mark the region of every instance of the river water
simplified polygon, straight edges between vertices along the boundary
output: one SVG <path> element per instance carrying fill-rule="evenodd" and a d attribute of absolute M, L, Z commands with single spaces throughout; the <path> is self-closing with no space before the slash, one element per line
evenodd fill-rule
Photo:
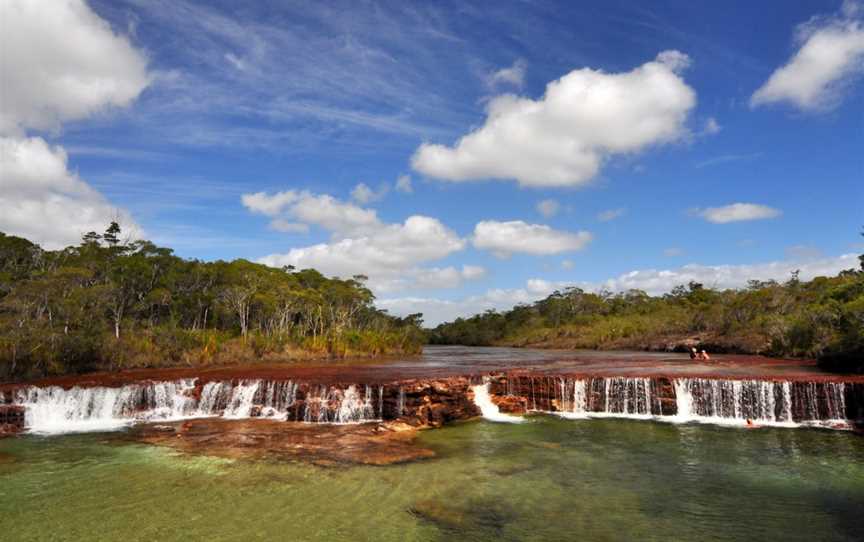
<path fill-rule="evenodd" d="M 549 415 L 531 415 L 512 423 L 497 423 L 483 418 L 422 432 L 416 445 L 434 450 L 434 458 L 386 466 L 342 465 L 323 467 L 306 462 L 266 459 L 231 459 L 183 454 L 172 449 L 131 442 L 123 431 L 44 435 L 32 434 L 0 440 L 0 541 L 84 540 L 310 540 L 429 541 L 446 540 L 499 541 L 538 540 L 864 540 L 864 438 L 849 431 L 763 427 L 757 430 L 692 423 L 674 423 L 598 418 L 563 419 Z M 547 353 L 538 356 L 527 351 L 431 349 L 419 363 L 429 365 L 460 363 L 467 367 L 513 365 L 554 364 L 561 354 Z M 479 406 L 493 419 L 514 422 L 487 401 Z"/>
<path fill-rule="evenodd" d="M 115 434 L 97 433 L 45 437 L 28 436 L 0 441 L 0 538 L 7 541 L 78 540 L 496 540 L 861 540 L 864 524 L 864 439 L 848 432 L 764 428 L 757 431 L 701 425 L 680 425 L 621 420 L 565 420 L 539 415 L 519 424 L 501 424 L 483 420 L 461 423 L 422 433 L 419 444 L 435 449 L 437 456 L 430 460 L 382 467 L 354 466 L 324 468 L 303 463 L 256 460 L 233 460 L 183 455 L 164 448 L 121 442 Z"/>

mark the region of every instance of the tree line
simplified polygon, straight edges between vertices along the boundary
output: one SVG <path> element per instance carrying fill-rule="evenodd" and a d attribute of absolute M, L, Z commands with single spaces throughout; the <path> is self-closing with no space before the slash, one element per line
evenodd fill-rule
<path fill-rule="evenodd" d="M 796 271 L 787 281 L 752 281 L 743 289 L 716 290 L 695 282 L 679 286 L 666 295 L 652 296 L 641 290 L 614 293 L 607 291 L 592 293 L 574 287 L 560 290 L 533 304 L 521 304 L 508 311 L 491 311 L 439 325 L 431 331 L 429 341 L 434 344 L 501 345 L 559 348 L 680 350 L 691 344 L 712 351 L 818 358 L 827 369 L 864 371 L 864 258 L 862 254 L 860 270 L 848 269 L 833 277 L 820 277 L 801 282 Z"/>
<path fill-rule="evenodd" d="M 312 269 L 273 268 L 243 260 L 207 262 L 180 258 L 171 250 L 143 240 L 124 240 L 119 225 L 112 222 L 104 233 L 88 232 L 79 245 L 55 251 L 46 250 L 25 239 L 0 233 L 0 378 L 8 379 L 126 368 L 295 359 L 306 357 L 336 357 L 420 351 L 424 340 L 421 313 L 399 318 L 375 308 L 373 294 L 365 285 L 366 277 L 358 275 L 350 279 L 329 278 Z"/>

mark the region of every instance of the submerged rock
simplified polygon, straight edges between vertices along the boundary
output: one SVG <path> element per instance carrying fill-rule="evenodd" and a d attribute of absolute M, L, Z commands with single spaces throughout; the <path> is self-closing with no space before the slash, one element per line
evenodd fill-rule
<path fill-rule="evenodd" d="M 335 466 L 346 464 L 387 465 L 434 457 L 434 452 L 414 444 L 417 429 L 402 423 L 376 423 L 345 425 L 311 424 L 256 419 L 252 420 L 196 419 L 170 424 L 148 424 L 137 426 L 125 437 L 135 441 L 172 448 L 182 452 L 238 459 L 302 460 L 323 466 Z"/>
<path fill-rule="evenodd" d="M 24 407 L 13 405 L 0 405 L 0 437 L 14 435 L 24 430 L 25 426 L 25 411 Z"/>

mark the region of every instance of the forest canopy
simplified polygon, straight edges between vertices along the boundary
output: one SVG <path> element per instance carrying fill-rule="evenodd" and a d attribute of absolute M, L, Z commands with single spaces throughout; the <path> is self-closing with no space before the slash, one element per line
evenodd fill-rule
<path fill-rule="evenodd" d="M 243 260 L 206 262 L 179 258 L 171 250 L 143 240 L 125 241 L 119 226 L 113 222 L 104 233 L 88 232 L 79 245 L 50 252 L 25 239 L 0 233 L 0 379 L 20 378 L 136 367 L 287 360 L 306 357 L 337 357 L 420 351 L 424 340 L 421 314 L 398 318 L 374 307 L 374 294 L 364 285 L 366 277 L 359 275 L 347 280 L 326 277 L 314 270 L 277 269 Z"/>
<path fill-rule="evenodd" d="M 823 366 L 830 369 L 864 371 L 864 256 L 860 256 L 861 270 L 849 269 L 834 277 L 818 277 L 808 281 L 800 281 L 796 272 L 786 281 L 751 281 L 744 289 L 715 290 L 695 282 L 676 287 L 668 294 L 652 297 L 640 289 L 616 293 L 605 291 L 591 293 L 575 287 L 562 290 L 532 304 L 522 304 L 503 312 L 491 311 L 439 325 L 430 332 L 430 343 L 442 344 L 529 346 L 555 348 L 682 350 L 690 346 L 721 352 L 756 353 L 769 355 L 819 358 Z"/>

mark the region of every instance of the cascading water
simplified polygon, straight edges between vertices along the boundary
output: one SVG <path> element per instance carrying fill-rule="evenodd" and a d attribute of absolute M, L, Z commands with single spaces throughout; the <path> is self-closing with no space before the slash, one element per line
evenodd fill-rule
<path fill-rule="evenodd" d="M 241 419 L 255 417 L 323 423 L 359 423 L 380 420 L 383 407 L 384 388 L 366 386 L 362 394 L 355 387 L 303 386 L 293 381 L 270 381 L 254 380 L 209 382 L 197 389 L 195 379 L 171 382 L 158 382 L 117 387 L 74 387 L 68 390 L 58 387 L 28 387 L 13 392 L 12 403 L 25 407 L 25 427 L 33 433 L 55 433 L 114 430 L 137 422 L 168 421 L 217 416 L 232 419 Z"/>
<path fill-rule="evenodd" d="M 836 382 L 805 382 L 684 378 L 680 379 L 622 377 L 558 378 L 554 384 L 546 377 L 524 377 L 518 382 L 508 379 L 505 389 L 507 394 L 526 398 L 528 410 L 553 413 L 568 418 L 614 417 L 619 418 L 654 419 L 679 423 L 696 422 L 730 425 L 766 425 L 784 427 L 807 425 L 827 427 L 848 427 L 845 384 Z"/>
<path fill-rule="evenodd" d="M 470 386 L 474 396 L 474 402 L 481 412 L 485 419 L 496 422 L 515 423 L 520 423 L 524 421 L 523 418 L 502 413 L 497 405 L 492 402 L 489 390 L 489 382 L 482 383 L 484 384 Z"/>
<path fill-rule="evenodd" d="M 195 408 L 195 399 L 186 393 L 194 387 L 194 381 L 185 380 L 173 382 L 160 382 L 144 385 L 130 385 L 117 388 L 99 387 L 74 387 L 68 390 L 58 387 L 34 387 L 18 390 L 13 398 L 13 403 L 25 407 L 25 426 L 33 432 L 42 433 L 111 430 L 139 421 L 176 420 L 192 416 Z"/>
<path fill-rule="evenodd" d="M 808 382 L 796 383 L 785 381 L 690 379 L 676 379 L 675 390 L 678 406 L 676 418 L 682 421 L 695 421 L 721 424 L 786 426 L 793 427 L 803 424 L 829 426 L 846 424 L 845 387 L 843 383 L 827 382 L 822 383 Z"/>

